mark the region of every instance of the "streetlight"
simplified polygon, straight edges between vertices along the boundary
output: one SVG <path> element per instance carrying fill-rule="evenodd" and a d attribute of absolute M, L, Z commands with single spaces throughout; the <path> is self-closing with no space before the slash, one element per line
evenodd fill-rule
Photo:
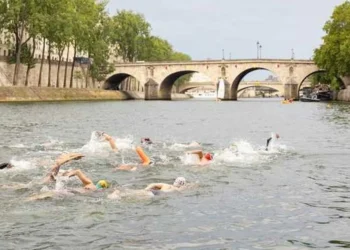
<path fill-rule="evenodd" d="M 292 47 L 291 53 L 292 51 L 291 59 L 294 60 L 295 56 L 294 49 Z"/>
<path fill-rule="evenodd" d="M 257 59 L 259 59 L 259 49 L 260 45 L 259 41 L 257 41 Z"/>
<path fill-rule="evenodd" d="M 222 51 L 222 60 L 225 60 L 225 52 L 223 48 Z"/>
<path fill-rule="evenodd" d="M 260 50 L 260 60 L 262 57 L 262 45 L 259 46 Z"/>

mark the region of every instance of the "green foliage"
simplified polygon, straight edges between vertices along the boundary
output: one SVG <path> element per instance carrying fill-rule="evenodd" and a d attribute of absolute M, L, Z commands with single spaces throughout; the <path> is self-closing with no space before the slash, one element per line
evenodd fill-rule
<path fill-rule="evenodd" d="M 122 57 L 124 61 L 134 62 L 140 59 L 143 55 L 147 54 L 146 50 L 150 42 L 149 40 L 150 32 L 150 25 L 145 19 L 143 15 L 131 11 L 121 10 L 123 11 L 118 11 L 117 15 L 114 16 L 112 20 L 113 29 L 113 33 L 111 36 L 111 40 L 112 44 L 116 51 L 118 55 Z"/>
<path fill-rule="evenodd" d="M 318 72 L 320 73 L 316 73 L 311 76 L 311 86 L 314 87 L 317 85 L 322 84 L 329 85 L 330 89 L 333 90 L 340 90 L 343 84 L 340 79 L 331 75 L 326 72 Z"/>
<path fill-rule="evenodd" d="M 179 52 L 173 52 L 171 56 L 171 61 L 190 61 L 192 60 L 190 56 L 186 54 Z"/>
<path fill-rule="evenodd" d="M 341 5 L 337 6 L 334 11 L 330 20 L 325 23 L 324 30 L 326 34 L 323 38 L 323 43 L 320 48 L 316 49 L 314 55 L 314 59 L 317 65 L 328 72 L 327 74 L 332 77 L 339 76 L 343 76 L 350 75 L 350 2 L 346 1 Z M 335 82 L 334 78 L 332 81 Z"/>

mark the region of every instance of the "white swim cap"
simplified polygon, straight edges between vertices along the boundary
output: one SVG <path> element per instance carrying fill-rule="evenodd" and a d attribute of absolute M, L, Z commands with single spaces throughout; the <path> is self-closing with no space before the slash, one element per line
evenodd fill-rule
<path fill-rule="evenodd" d="M 183 177 L 178 177 L 174 182 L 173 186 L 178 187 L 184 186 L 186 183 L 186 179 Z"/>

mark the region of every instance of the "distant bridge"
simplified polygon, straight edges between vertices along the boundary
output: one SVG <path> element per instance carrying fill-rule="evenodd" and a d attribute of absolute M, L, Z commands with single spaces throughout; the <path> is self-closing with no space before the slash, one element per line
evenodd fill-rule
<path fill-rule="evenodd" d="M 242 81 L 239 85 L 237 92 L 238 93 L 252 87 L 259 88 L 269 88 L 275 90 L 278 95 L 280 96 L 284 95 L 284 86 L 281 82 L 275 81 Z M 215 83 L 209 82 L 190 82 L 182 84 L 177 88 L 180 93 L 184 93 L 189 90 L 198 88 L 202 88 L 211 89 L 215 90 L 217 86 Z"/>
<path fill-rule="evenodd" d="M 278 78 L 281 83 L 280 86 L 274 86 L 280 90 L 288 98 L 294 98 L 298 96 L 298 90 L 307 77 L 315 73 L 324 71 L 318 68 L 313 61 L 309 60 L 258 59 L 253 60 L 213 60 L 199 61 L 177 62 L 148 62 L 115 64 L 115 72 L 111 73 L 103 86 L 104 89 L 113 89 L 118 90 L 122 81 L 129 77 L 133 77 L 137 79 L 145 89 L 145 100 L 170 100 L 172 87 L 175 81 L 182 76 L 191 73 L 201 73 L 208 77 L 212 83 L 217 83 L 221 79 L 225 79 L 225 95 L 224 100 L 237 100 L 237 93 L 244 85 L 240 86 L 242 79 L 248 74 L 256 70 L 268 70 Z"/>

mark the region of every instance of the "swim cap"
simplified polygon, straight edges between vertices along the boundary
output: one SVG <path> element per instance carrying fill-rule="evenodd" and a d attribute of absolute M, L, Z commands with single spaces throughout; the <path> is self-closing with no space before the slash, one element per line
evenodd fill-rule
<path fill-rule="evenodd" d="M 107 188 L 110 186 L 108 182 L 104 180 L 102 180 L 98 181 L 98 183 L 96 185 L 97 190 L 98 189 L 102 189 Z"/>
<path fill-rule="evenodd" d="M 180 177 L 176 178 L 176 179 L 173 184 L 173 186 L 178 187 L 184 186 L 186 183 L 186 179 L 183 177 Z"/>
<path fill-rule="evenodd" d="M 4 163 L 0 164 L 0 169 L 10 168 L 14 167 L 9 163 Z"/>
<path fill-rule="evenodd" d="M 204 159 L 205 158 L 210 161 L 211 160 L 213 159 L 213 155 L 211 153 L 207 153 L 204 155 Z"/>
<path fill-rule="evenodd" d="M 152 140 L 151 142 L 150 138 L 141 138 L 141 143 L 146 144 L 152 144 Z"/>

